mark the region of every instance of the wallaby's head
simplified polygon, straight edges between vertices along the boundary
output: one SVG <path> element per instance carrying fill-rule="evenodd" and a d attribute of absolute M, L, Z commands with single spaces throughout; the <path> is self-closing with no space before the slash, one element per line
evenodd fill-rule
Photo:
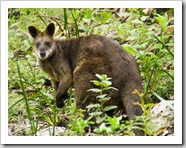
<path fill-rule="evenodd" d="M 33 38 L 34 40 L 34 44 L 35 48 L 34 49 L 38 58 L 42 60 L 45 60 L 51 56 L 55 50 L 55 43 L 53 37 L 55 29 L 55 27 L 53 23 L 50 23 L 47 27 L 44 32 L 41 32 L 33 26 L 30 26 L 29 25 L 28 30 L 30 34 Z"/>

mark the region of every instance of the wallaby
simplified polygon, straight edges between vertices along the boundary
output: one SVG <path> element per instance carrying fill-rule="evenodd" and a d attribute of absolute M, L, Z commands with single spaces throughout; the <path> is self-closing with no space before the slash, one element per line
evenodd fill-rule
<path fill-rule="evenodd" d="M 134 57 L 125 50 L 115 41 L 111 39 L 104 36 L 98 35 L 83 36 L 78 38 L 59 40 L 54 39 L 53 37 L 55 30 L 55 25 L 51 22 L 47 27 L 44 32 L 41 32 L 33 26 L 29 26 L 28 29 L 30 34 L 34 40 L 35 52 L 39 60 L 40 65 L 43 70 L 49 75 L 53 82 L 56 90 L 56 103 L 59 108 L 64 107 L 64 100 L 68 98 L 67 90 L 72 86 L 74 87 L 75 102 L 76 106 L 85 109 L 88 104 L 98 102 L 98 99 L 96 99 L 96 93 L 91 92 L 86 90 L 96 87 L 89 81 L 96 79 L 95 74 L 106 74 L 107 76 L 112 78 L 112 86 L 118 89 L 118 91 L 114 90 L 109 91 L 108 93 L 111 98 L 107 103 L 107 105 L 114 105 L 118 106 L 118 109 L 127 113 L 128 119 L 133 119 L 137 116 L 141 115 L 142 113 L 140 106 L 132 104 L 135 102 L 140 102 L 140 99 L 138 95 L 132 93 L 135 89 L 142 93 L 141 76 L 140 78 L 139 67 Z M 135 130 L 135 135 L 143 135 L 143 132 L 139 130 Z"/>

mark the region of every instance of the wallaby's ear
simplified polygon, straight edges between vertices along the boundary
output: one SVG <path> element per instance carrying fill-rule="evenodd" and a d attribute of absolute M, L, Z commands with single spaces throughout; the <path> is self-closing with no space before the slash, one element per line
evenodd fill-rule
<path fill-rule="evenodd" d="M 34 38 L 38 35 L 39 31 L 33 26 L 29 26 L 28 29 L 29 32 L 32 37 Z"/>
<path fill-rule="evenodd" d="M 48 35 L 53 36 L 54 34 L 55 29 L 55 25 L 52 23 L 50 23 L 47 27 L 45 31 Z"/>

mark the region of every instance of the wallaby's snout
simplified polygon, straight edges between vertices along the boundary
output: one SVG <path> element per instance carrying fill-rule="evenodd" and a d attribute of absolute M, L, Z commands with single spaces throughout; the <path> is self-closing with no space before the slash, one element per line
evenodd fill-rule
<path fill-rule="evenodd" d="M 46 53 L 44 48 L 43 47 L 40 51 L 40 57 L 44 59 L 46 57 Z"/>

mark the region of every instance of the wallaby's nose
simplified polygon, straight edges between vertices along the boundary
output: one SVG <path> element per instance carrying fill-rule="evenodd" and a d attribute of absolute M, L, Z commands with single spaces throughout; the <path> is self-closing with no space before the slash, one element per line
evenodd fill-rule
<path fill-rule="evenodd" d="M 41 58 L 45 58 L 46 54 L 46 53 L 44 48 L 40 48 L 40 56 Z"/>
<path fill-rule="evenodd" d="M 46 53 L 45 52 L 41 52 L 40 55 L 43 59 L 46 55 Z"/>

